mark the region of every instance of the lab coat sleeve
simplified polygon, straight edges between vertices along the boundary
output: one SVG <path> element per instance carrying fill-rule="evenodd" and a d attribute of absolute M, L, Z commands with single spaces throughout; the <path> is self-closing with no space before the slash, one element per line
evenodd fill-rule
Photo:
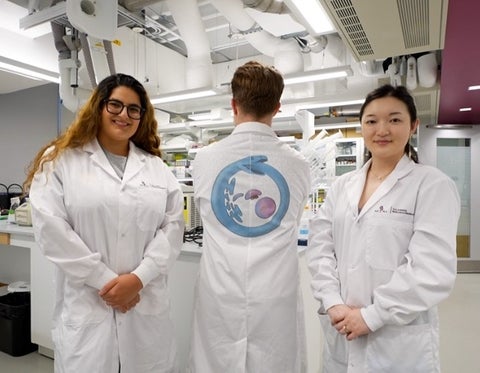
<path fill-rule="evenodd" d="M 132 273 L 138 276 L 145 287 L 149 282 L 160 274 L 168 275 L 170 269 L 180 253 L 183 242 L 184 225 L 183 208 L 183 193 L 178 182 L 172 173 L 167 169 L 164 174 L 168 181 L 168 191 L 166 205 L 165 216 L 153 239 L 146 248 L 144 258 L 138 267 Z"/>
<path fill-rule="evenodd" d="M 433 182 L 427 177 L 420 186 L 417 197 L 417 205 L 415 213 L 413 231 L 406 256 L 406 261 L 394 271 L 390 281 L 375 290 L 373 304 L 361 310 L 362 315 L 370 330 L 374 331 L 386 324 L 403 325 L 410 323 L 422 312 L 427 310 L 436 305 L 448 297 L 453 287 L 456 275 L 456 233 L 460 210 L 460 199 L 454 182 L 447 177 L 437 178 Z"/>
<path fill-rule="evenodd" d="M 310 219 L 309 226 L 309 231 L 308 246 L 305 254 L 307 259 L 308 267 L 312 275 L 312 288 L 314 297 L 320 301 L 320 306 L 319 313 L 324 314 L 331 307 L 338 304 L 345 304 L 340 293 L 340 285 L 333 239 L 333 229 L 334 209 L 336 194 L 334 184 L 329 191 L 324 203 L 314 216 Z"/>
<path fill-rule="evenodd" d="M 99 253 L 92 252 L 74 230 L 69 222 L 68 214 L 65 208 L 61 159 L 56 159 L 54 168 L 52 162 L 45 163 L 43 171 L 36 174 L 32 183 L 29 196 L 31 201 L 33 226 L 36 241 L 45 257 L 59 267 L 70 280 L 78 284 L 83 284 L 100 289 L 109 281 L 118 275 L 104 264 Z"/>

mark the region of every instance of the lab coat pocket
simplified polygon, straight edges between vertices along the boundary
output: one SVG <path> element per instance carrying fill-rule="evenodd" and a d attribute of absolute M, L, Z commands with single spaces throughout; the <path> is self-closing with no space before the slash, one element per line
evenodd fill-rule
<path fill-rule="evenodd" d="M 88 324 L 97 324 L 102 322 L 108 315 L 111 309 L 106 305 L 98 294 L 98 290 L 87 286 L 75 287 L 77 286 L 67 286 L 65 289 L 65 294 L 64 298 L 65 306 L 62 312 L 62 320 L 65 325 L 73 327 L 79 327 Z"/>
<path fill-rule="evenodd" d="M 143 231 L 156 231 L 162 222 L 165 212 L 167 197 L 167 189 L 159 186 L 141 186 L 138 188 L 137 201 L 137 210 L 136 208 L 137 221 L 139 229 Z"/>
<path fill-rule="evenodd" d="M 409 222 L 397 220 L 372 219 L 367 225 L 366 240 L 367 240 L 366 257 L 367 262 L 373 269 L 388 270 L 393 271 L 406 260 L 405 255 L 408 250 L 409 242 L 413 233 L 413 224 Z"/>
<path fill-rule="evenodd" d="M 412 373 L 436 372 L 436 368 L 434 347 L 435 345 L 429 324 L 422 324 L 420 325 L 392 326 L 388 325 L 383 327 L 376 332 L 369 335 L 368 340 L 366 357 L 367 372 Z"/>
<path fill-rule="evenodd" d="M 141 314 L 147 315 L 151 315 L 168 314 L 169 306 L 169 301 L 167 285 L 167 277 L 163 275 L 159 275 L 158 277 L 154 279 L 143 288 L 140 293 L 140 302 L 135 306 L 135 310 Z"/>
<path fill-rule="evenodd" d="M 339 367 L 348 362 L 347 346 L 347 342 L 346 337 L 342 335 L 331 325 L 331 321 L 328 315 L 319 315 L 320 321 L 324 335 L 325 340 L 324 349 L 326 349 L 324 354 L 324 358 L 332 359 L 325 364 L 333 368 L 339 364 Z M 335 372 L 335 369 L 330 370 Z"/>

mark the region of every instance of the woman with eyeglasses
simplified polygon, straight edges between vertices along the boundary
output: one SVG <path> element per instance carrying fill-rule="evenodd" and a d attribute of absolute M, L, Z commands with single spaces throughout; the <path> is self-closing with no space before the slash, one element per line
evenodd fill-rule
<path fill-rule="evenodd" d="M 47 259 L 55 264 L 56 305 L 54 310 L 52 335 L 55 347 L 55 372 L 123 373 L 174 372 L 176 367 L 173 328 L 169 315 L 169 304 L 167 290 L 167 276 L 180 251 L 183 237 L 183 194 L 177 181 L 161 158 L 154 109 L 143 86 L 130 75 L 116 74 L 102 80 L 67 131 L 41 149 L 32 163 L 25 185 L 31 200 L 35 238 L 40 249 Z"/>

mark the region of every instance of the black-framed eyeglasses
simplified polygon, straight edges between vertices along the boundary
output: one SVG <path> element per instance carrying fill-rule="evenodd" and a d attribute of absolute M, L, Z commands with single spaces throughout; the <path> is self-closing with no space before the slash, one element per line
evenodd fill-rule
<path fill-rule="evenodd" d="M 127 115 L 132 119 L 136 120 L 140 119 L 145 111 L 145 109 L 139 106 L 134 104 L 130 105 L 126 105 L 122 102 L 118 100 L 114 99 L 105 99 L 105 105 L 107 112 L 117 115 L 121 113 L 126 106 L 127 110 Z"/>

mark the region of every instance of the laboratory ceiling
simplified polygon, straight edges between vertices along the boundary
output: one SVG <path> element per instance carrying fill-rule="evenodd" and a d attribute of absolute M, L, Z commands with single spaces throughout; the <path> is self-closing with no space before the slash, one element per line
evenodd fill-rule
<path fill-rule="evenodd" d="M 438 62 L 438 81 L 432 89 L 419 88 L 416 92 L 418 103 L 421 107 L 425 103 L 423 121 L 447 124 L 480 124 L 480 90 L 470 92 L 467 86 L 480 84 L 480 70 L 477 65 L 480 58 L 480 48 L 477 47 L 480 34 L 480 22 L 475 18 L 480 12 L 480 2 L 476 0 L 448 0 L 448 14 L 438 14 L 436 21 L 445 25 L 442 29 L 444 40 L 444 48 L 435 51 Z M 245 59 L 258 57 L 262 54 L 249 43 L 246 33 L 240 32 L 225 15 L 214 6 L 215 1 L 199 0 L 198 5 L 210 47 L 210 56 L 213 64 L 218 65 Z M 128 27 L 144 26 L 136 31 L 185 56 L 188 52 L 171 12 L 168 8 L 168 1 L 152 2 L 138 14 L 146 21 L 140 26 L 130 19 L 119 15 L 119 27 L 123 24 Z M 389 81 L 389 75 L 377 72 L 369 74 L 359 70 L 358 58 L 352 57 L 343 59 L 352 65 L 354 74 L 347 79 L 347 86 L 363 87 L 358 92 L 367 92 L 378 85 Z M 45 83 L 5 72 L 0 70 L 0 95 L 34 87 Z M 0 0 L 0 31 L 5 20 L 15 18 L 19 20 L 27 15 L 28 2 L 20 0 Z M 369 21 L 362 21 L 362 25 L 366 33 L 377 23 L 387 22 L 388 18 L 373 14 L 385 1 L 374 0 L 370 3 L 377 2 L 379 6 L 370 8 Z M 333 32 L 324 35 L 330 39 L 338 37 L 344 45 L 348 53 L 352 52 L 351 40 L 345 37 L 345 30 L 339 30 L 338 19 Z M 12 3 L 25 8 L 22 17 L 9 13 Z M 387 40 L 396 30 L 387 27 L 381 32 L 381 37 Z M 334 97 L 335 85 L 323 85 L 320 89 Z M 382 68 L 386 69 L 387 56 L 369 61 L 378 64 L 383 64 Z M 344 87 L 338 90 L 337 100 L 341 101 L 347 92 Z M 408 3 L 414 1 L 428 4 L 428 0 L 399 0 L 394 3 Z M 291 1 L 276 1 L 277 5 L 282 3 L 287 12 Z M 354 7 L 363 2 L 359 0 L 345 0 Z M 313 53 L 304 51 L 305 59 L 309 60 Z M 368 18 L 359 8 L 358 17 Z M 323 5 L 335 2 L 330 0 L 320 0 Z M 405 55 L 403 46 L 397 56 Z M 447 4 L 447 0 L 435 0 L 435 2 Z M 466 107 L 470 107 L 471 111 L 458 111 Z M 322 52 L 316 52 L 314 57 L 318 59 Z M 175 108 L 166 107 L 167 110 L 173 112 Z M 423 92 L 429 99 L 425 102 Z M 62 2 L 53 0 L 54 5 Z M 321 41 L 318 35 L 314 41 Z M 301 38 L 296 42 L 306 41 Z M 3 52 L 0 48 L 0 59 Z M 243 1 L 244 5 L 250 1 Z M 273 3 L 264 1 L 260 3 Z"/>

